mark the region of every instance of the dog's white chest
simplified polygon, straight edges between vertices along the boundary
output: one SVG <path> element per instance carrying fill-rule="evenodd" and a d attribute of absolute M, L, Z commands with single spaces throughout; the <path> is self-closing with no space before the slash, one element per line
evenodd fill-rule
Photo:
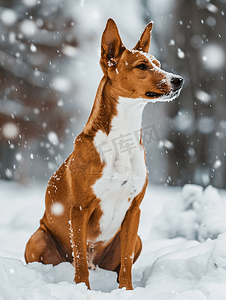
<path fill-rule="evenodd" d="M 101 200 L 100 205 L 103 212 L 100 222 L 100 228 L 101 234 L 98 236 L 97 241 L 107 241 L 113 237 L 119 229 L 127 211 L 133 200 L 141 191 L 145 183 L 147 173 L 144 155 L 144 149 L 140 145 L 140 133 L 142 113 L 145 103 L 142 99 L 136 99 L 118 98 L 117 115 L 112 119 L 111 126 L 111 131 L 107 136 L 103 131 L 99 130 L 94 139 L 94 144 L 99 152 L 101 158 L 105 163 L 105 167 L 102 176 L 93 186 L 93 190 L 96 196 Z"/>
<path fill-rule="evenodd" d="M 100 228 L 101 234 L 98 236 L 97 241 L 107 241 L 113 237 L 120 227 L 125 215 L 133 200 L 141 191 L 144 185 L 146 177 L 146 167 L 144 157 L 144 150 L 139 147 L 133 149 L 132 154 L 126 151 L 117 155 L 108 151 L 110 145 L 108 141 L 102 150 L 106 150 L 104 158 L 105 158 L 106 162 L 102 177 L 94 183 L 93 190 L 96 196 L 101 200 L 100 204 L 103 214 L 100 220 Z M 104 135 L 101 131 L 99 134 Z"/>

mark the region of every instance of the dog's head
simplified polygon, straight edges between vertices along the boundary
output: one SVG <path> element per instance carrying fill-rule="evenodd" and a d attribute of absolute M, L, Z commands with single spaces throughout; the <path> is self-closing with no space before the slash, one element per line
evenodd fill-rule
<path fill-rule="evenodd" d="M 100 64 L 105 75 L 109 77 L 112 87 L 119 97 L 123 97 L 136 99 L 139 98 L 146 99 L 152 102 L 159 101 L 170 101 L 179 96 L 183 82 L 183 77 L 169 73 L 162 70 L 160 63 L 156 58 L 148 53 L 150 42 L 153 22 L 149 23 L 145 28 L 136 46 L 131 50 L 126 49 L 122 42 L 115 22 L 109 18 L 102 36 Z"/>

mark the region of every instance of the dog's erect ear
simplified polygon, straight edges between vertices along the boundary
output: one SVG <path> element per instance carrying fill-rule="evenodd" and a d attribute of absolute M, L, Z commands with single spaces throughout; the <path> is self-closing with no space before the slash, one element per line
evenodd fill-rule
<path fill-rule="evenodd" d="M 133 49 L 136 50 L 142 51 L 148 53 L 150 44 L 151 37 L 151 33 L 153 26 L 153 21 L 152 21 L 148 24 L 147 24 L 137 44 Z"/>
<path fill-rule="evenodd" d="M 113 19 L 108 19 L 105 30 L 104 31 L 102 36 L 101 47 L 101 65 L 103 70 L 103 72 L 106 67 L 116 65 L 120 56 L 125 49 L 125 47 L 122 42 L 116 24 Z"/>

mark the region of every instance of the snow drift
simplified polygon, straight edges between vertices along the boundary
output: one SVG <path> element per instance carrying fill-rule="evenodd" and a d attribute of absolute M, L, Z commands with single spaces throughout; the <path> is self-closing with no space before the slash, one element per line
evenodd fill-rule
<path fill-rule="evenodd" d="M 162 188 L 150 187 L 142 204 L 142 213 L 139 233 L 143 242 L 143 252 L 133 268 L 133 291 L 119 290 L 116 278 L 116 273 L 103 270 L 97 267 L 96 271 L 90 271 L 90 279 L 92 290 L 88 291 L 84 283 L 76 285 L 73 281 L 74 273 L 74 267 L 68 263 L 63 263 L 57 266 L 43 265 L 39 263 L 25 264 L 23 254 L 25 245 L 30 235 L 37 229 L 39 220 L 44 210 L 44 186 L 24 188 L 15 184 L 0 182 L 1 195 L 0 202 L 1 207 L 0 218 L 0 300 L 23 300 L 40 299 L 51 300 L 62 299 L 66 300 L 73 299 L 128 299 L 132 300 L 137 299 L 169 300 L 173 299 L 216 300 L 226 299 L 225 279 L 226 275 L 226 233 L 224 233 L 226 224 L 225 211 L 225 197 L 217 190 L 210 186 L 204 190 L 201 186 L 187 185 L 181 190 L 174 188 Z"/>

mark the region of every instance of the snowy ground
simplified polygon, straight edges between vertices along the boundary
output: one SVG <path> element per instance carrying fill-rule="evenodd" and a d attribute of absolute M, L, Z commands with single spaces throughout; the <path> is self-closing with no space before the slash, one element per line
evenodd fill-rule
<path fill-rule="evenodd" d="M 222 233 L 226 230 L 226 207 L 225 194 L 221 194 L 210 186 L 204 191 L 199 186 L 185 186 L 183 190 L 172 188 L 165 188 L 149 187 L 142 205 L 142 213 L 139 233 L 143 242 L 143 252 L 133 268 L 133 291 L 118 290 L 115 273 L 99 269 L 90 272 L 91 291 L 87 291 L 85 284 L 73 284 L 74 268 L 68 263 L 63 263 L 55 267 L 36 263 L 26 266 L 23 256 L 25 245 L 30 236 L 37 228 L 44 209 L 44 199 L 45 187 L 42 185 L 34 187 L 30 186 L 22 187 L 14 183 L 0 182 L 0 300 L 22 300 L 43 299 L 47 300 L 92 299 L 122 299 L 183 300 L 221 300 L 226 299 L 226 234 Z"/>

